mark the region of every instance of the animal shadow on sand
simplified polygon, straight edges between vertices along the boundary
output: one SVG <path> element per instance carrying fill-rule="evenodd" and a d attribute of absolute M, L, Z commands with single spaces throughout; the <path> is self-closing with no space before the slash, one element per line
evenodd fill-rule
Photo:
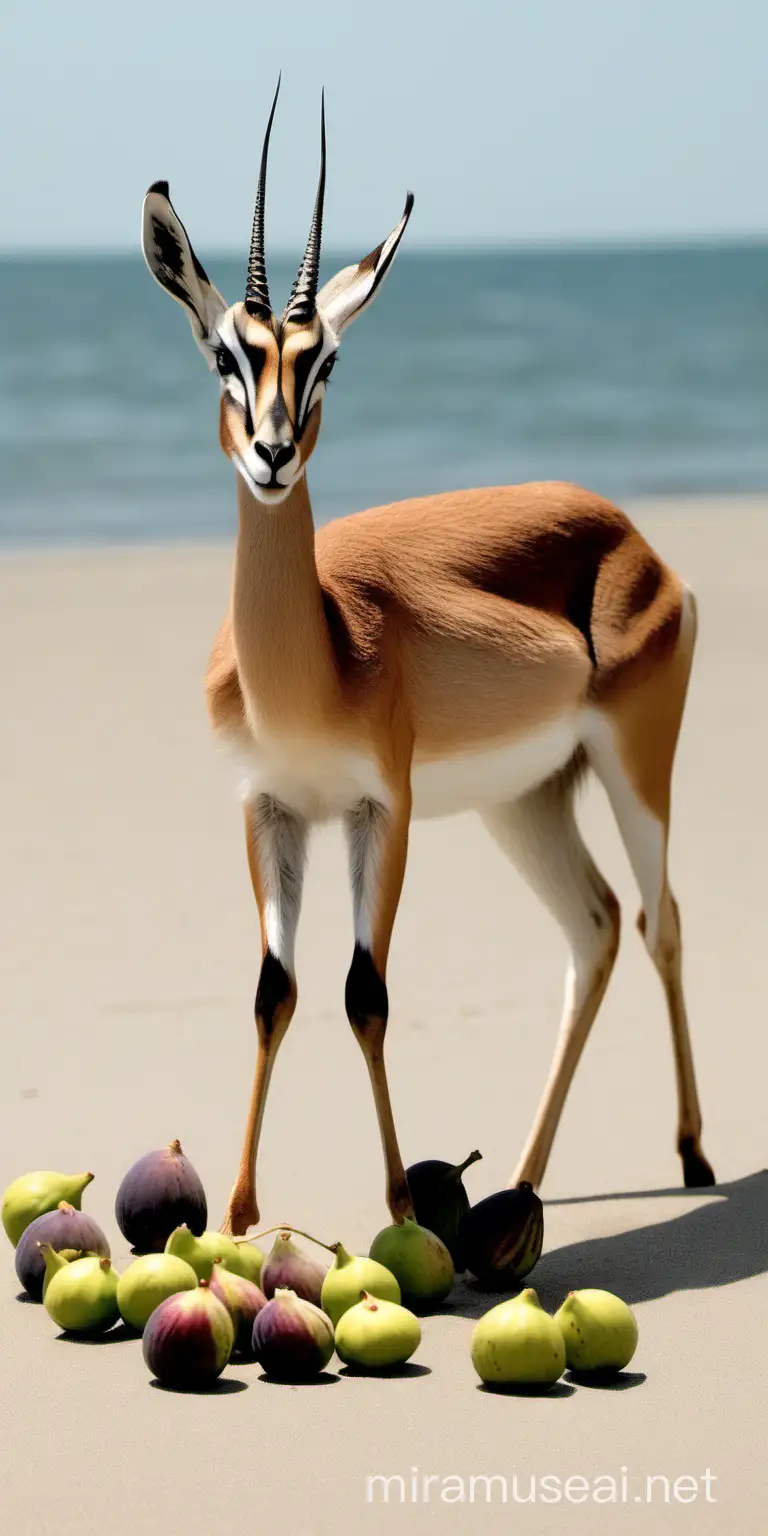
<path fill-rule="evenodd" d="M 545 1309 L 557 1309 L 568 1290 L 593 1287 L 614 1291 L 630 1304 L 656 1300 L 675 1291 L 721 1287 L 768 1271 L 768 1169 L 734 1181 L 699 1190 L 673 1189 L 630 1192 L 545 1202 L 545 1227 L 547 1205 L 598 1204 L 609 1200 L 662 1199 L 684 1195 L 701 1197 L 705 1202 L 690 1212 L 612 1235 L 587 1238 L 544 1253 L 530 1278 Z M 441 1312 L 477 1319 L 495 1304 L 511 1295 L 482 1287 L 467 1276 L 459 1283 Z"/>

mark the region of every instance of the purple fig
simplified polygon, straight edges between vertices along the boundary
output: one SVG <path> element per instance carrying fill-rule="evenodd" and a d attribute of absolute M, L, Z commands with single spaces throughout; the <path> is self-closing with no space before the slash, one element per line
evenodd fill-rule
<path fill-rule="evenodd" d="M 167 1146 L 146 1154 L 136 1161 L 123 1178 L 116 1197 L 115 1214 L 118 1225 L 125 1238 L 139 1252 L 162 1251 L 170 1234 L 181 1224 L 186 1224 L 197 1237 L 205 1230 L 207 1219 L 207 1205 L 205 1193 L 198 1174 L 183 1153 L 180 1142 L 176 1140 Z"/>
<path fill-rule="evenodd" d="M 15 1255 L 16 1272 L 21 1285 L 34 1300 L 42 1300 L 43 1286 L 45 1275 L 45 1260 L 40 1245 L 46 1242 L 69 1262 L 89 1254 L 110 1258 L 110 1247 L 105 1235 L 95 1220 L 62 1200 L 55 1210 L 44 1213 L 31 1222 L 20 1238 Z"/>
<path fill-rule="evenodd" d="M 235 1348 L 242 1354 L 252 1355 L 253 1325 L 256 1317 L 266 1304 L 266 1298 L 261 1290 L 249 1280 L 228 1270 L 218 1258 L 213 1263 L 209 1289 L 226 1307 L 232 1320 L 235 1334 Z"/>
<path fill-rule="evenodd" d="M 261 1275 L 261 1287 L 267 1299 L 271 1299 L 278 1288 L 293 1291 L 295 1295 L 319 1307 L 321 1303 L 321 1292 L 326 1273 L 325 1268 L 302 1252 L 294 1243 L 289 1231 L 281 1231 L 276 1238 L 272 1248 L 263 1265 Z"/>
<path fill-rule="evenodd" d="M 225 1306 L 210 1290 L 207 1281 L 200 1280 L 196 1289 L 183 1291 L 166 1298 L 152 1313 L 144 1330 L 142 1345 L 144 1359 L 149 1369 L 162 1384 L 177 1388 L 193 1388 L 212 1383 L 221 1373 L 229 1360 L 234 1343 L 234 1330 L 232 1320 Z"/>
<path fill-rule="evenodd" d="M 289 1382 L 308 1379 L 320 1373 L 328 1363 L 334 1350 L 334 1330 L 329 1318 L 316 1306 L 289 1290 L 278 1289 L 257 1316 L 253 1326 L 252 1350 L 267 1374 L 277 1380 Z"/>

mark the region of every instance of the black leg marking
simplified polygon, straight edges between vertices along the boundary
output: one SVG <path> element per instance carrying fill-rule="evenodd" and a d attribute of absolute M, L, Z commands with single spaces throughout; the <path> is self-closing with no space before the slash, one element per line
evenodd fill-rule
<path fill-rule="evenodd" d="M 292 999 L 294 983 L 280 961 L 268 950 L 264 956 L 258 984 L 255 1002 L 255 1014 L 268 1036 L 274 1028 L 276 1014 L 281 1005 Z"/>
<path fill-rule="evenodd" d="M 386 986 L 376 970 L 372 957 L 369 952 L 356 943 L 350 970 L 346 979 L 345 996 L 346 1011 L 351 1024 L 359 1031 L 363 1031 L 371 1020 L 386 1022 L 388 1015 L 388 995 Z"/>

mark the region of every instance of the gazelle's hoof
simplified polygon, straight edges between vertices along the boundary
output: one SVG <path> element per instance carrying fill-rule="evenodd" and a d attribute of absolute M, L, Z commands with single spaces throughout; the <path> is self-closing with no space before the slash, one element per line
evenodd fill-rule
<path fill-rule="evenodd" d="M 687 1188 L 697 1188 L 710 1187 L 716 1184 L 716 1179 L 712 1167 L 704 1156 L 696 1138 L 692 1137 L 681 1138 L 678 1148 L 683 1165 L 684 1183 Z"/>
<path fill-rule="evenodd" d="M 259 1224 L 259 1210 L 253 1191 L 241 1194 L 235 1189 L 230 1198 L 226 1215 L 219 1229 L 223 1235 L 234 1237 L 244 1236 L 250 1227 Z"/>
<path fill-rule="evenodd" d="M 387 1204 L 393 1223 L 400 1224 L 406 1218 L 415 1219 L 415 1215 L 412 1198 L 404 1175 L 402 1180 L 395 1185 L 389 1186 L 387 1193 Z"/>

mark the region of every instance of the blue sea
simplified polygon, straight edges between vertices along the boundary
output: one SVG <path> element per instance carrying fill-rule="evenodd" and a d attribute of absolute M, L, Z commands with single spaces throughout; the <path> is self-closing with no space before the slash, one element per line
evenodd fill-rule
<path fill-rule="evenodd" d="M 768 246 L 402 255 L 375 304 L 348 332 L 326 401 L 324 428 L 309 477 L 317 522 L 366 506 L 443 489 L 544 478 L 567 478 L 615 499 L 668 494 L 768 491 Z M 0 540 L 8 545 L 124 542 L 227 535 L 234 528 L 234 473 L 217 446 L 217 383 L 196 350 L 182 311 L 154 285 L 139 255 L 114 257 L 3 258 L 0 262 Z M 211 277 L 230 300 L 243 294 L 244 261 L 204 256 Z M 269 280 L 275 302 L 287 296 L 294 264 L 272 261 Z M 325 261 L 323 277 L 350 258 L 342 254 Z"/>

